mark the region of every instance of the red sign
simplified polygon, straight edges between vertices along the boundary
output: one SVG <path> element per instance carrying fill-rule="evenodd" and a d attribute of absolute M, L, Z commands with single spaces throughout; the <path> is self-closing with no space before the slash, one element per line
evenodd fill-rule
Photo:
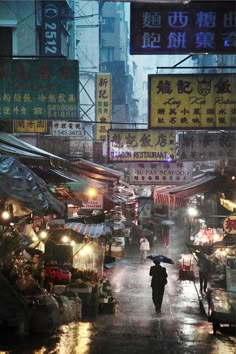
<path fill-rule="evenodd" d="M 233 216 L 230 216 L 226 218 L 225 219 L 223 225 L 224 229 L 227 234 L 236 234 L 236 215 L 231 215 Z"/>

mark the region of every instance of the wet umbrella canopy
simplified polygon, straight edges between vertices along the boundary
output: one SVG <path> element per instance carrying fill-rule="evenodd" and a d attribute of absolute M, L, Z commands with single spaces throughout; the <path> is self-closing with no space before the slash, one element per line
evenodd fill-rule
<path fill-rule="evenodd" d="M 163 255 L 151 255 L 147 256 L 147 259 L 149 259 L 153 261 L 154 263 L 156 262 L 161 263 L 161 262 L 163 263 L 174 264 L 174 261 L 171 259 Z"/>

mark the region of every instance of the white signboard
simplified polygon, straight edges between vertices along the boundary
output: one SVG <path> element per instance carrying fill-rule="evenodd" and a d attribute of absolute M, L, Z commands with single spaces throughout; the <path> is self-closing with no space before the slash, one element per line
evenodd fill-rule
<path fill-rule="evenodd" d="M 87 202 L 83 202 L 83 204 L 81 208 L 84 209 L 93 209 L 91 210 L 98 209 L 103 209 L 103 197 L 102 195 L 98 195 L 94 197 L 89 199 L 88 200 Z"/>
<path fill-rule="evenodd" d="M 80 138 L 84 137 L 84 130 L 82 127 L 82 123 L 80 122 L 60 121 L 54 120 L 56 121 L 52 121 L 52 135 L 55 136 L 65 136 L 69 137 L 71 136 L 82 137 Z"/>
<path fill-rule="evenodd" d="M 130 172 L 129 170 L 130 181 L 129 179 L 130 184 L 154 185 L 157 184 L 180 184 L 187 183 L 192 181 L 192 162 L 182 162 L 164 163 L 160 162 L 158 163 L 142 163 L 130 164 Z"/>

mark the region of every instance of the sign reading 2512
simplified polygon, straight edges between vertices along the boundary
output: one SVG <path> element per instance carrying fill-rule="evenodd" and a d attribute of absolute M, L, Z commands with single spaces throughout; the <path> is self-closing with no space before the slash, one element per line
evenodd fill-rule
<path fill-rule="evenodd" d="M 42 40 L 41 47 L 42 55 L 47 56 L 61 56 L 61 37 L 60 33 L 61 23 L 61 5 L 59 1 L 43 1 L 42 4 Z"/>

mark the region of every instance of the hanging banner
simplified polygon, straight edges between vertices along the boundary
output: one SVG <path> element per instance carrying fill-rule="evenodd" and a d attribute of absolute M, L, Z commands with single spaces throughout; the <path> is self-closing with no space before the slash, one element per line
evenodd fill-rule
<path fill-rule="evenodd" d="M 107 131 L 111 128 L 112 112 L 112 79 L 111 74 L 107 73 L 100 73 L 96 75 L 96 141 L 100 141 L 104 142 L 107 141 Z"/>
<path fill-rule="evenodd" d="M 130 130 L 109 130 L 108 135 L 108 160 L 111 161 L 123 162 L 140 161 L 172 161 L 176 159 L 176 137 L 175 132 L 169 131 L 163 131 L 145 130 L 139 129 L 134 130 L 128 129 Z"/>
<path fill-rule="evenodd" d="M 222 132 L 192 132 L 179 133 L 179 156 L 180 160 L 197 161 L 215 160 L 222 159 L 235 159 L 236 143 L 235 138 L 235 134 L 226 131 Z"/>
<path fill-rule="evenodd" d="M 53 121 L 52 124 L 52 135 L 55 136 L 65 136 L 70 137 L 68 136 L 84 137 L 84 130 L 82 127 L 82 123 L 78 122 L 62 121 Z"/>
<path fill-rule="evenodd" d="M 61 120 L 70 120 L 78 118 L 79 75 L 79 65 L 77 60 L 70 60 L 46 59 L 44 60 L 0 60 L 0 119 L 9 120 L 52 120 L 56 119 Z"/>
<path fill-rule="evenodd" d="M 203 75 L 197 74 L 182 74 L 164 75 L 148 75 L 149 93 L 149 128 L 160 129 L 166 128 L 171 129 L 214 129 L 218 128 L 223 129 L 235 129 L 236 125 L 236 99 L 235 95 L 236 89 L 236 75 L 226 74 L 207 74 Z"/>
<path fill-rule="evenodd" d="M 235 24 L 236 9 L 234 1 L 208 2 L 210 1 L 191 2 L 186 4 L 177 3 L 171 4 L 171 0 L 166 4 L 156 4 L 143 2 L 140 4 L 133 2 L 131 3 L 130 24 L 131 39 L 130 42 L 130 54 L 187 54 L 195 53 L 218 54 L 235 54 L 236 44 L 235 40 L 236 36 L 236 22 Z"/>
<path fill-rule="evenodd" d="M 14 121 L 14 132 L 17 133 L 46 133 L 48 132 L 48 128 L 47 121 L 41 120 L 33 120 L 35 121 L 29 120 L 18 120 Z"/>
<path fill-rule="evenodd" d="M 177 184 L 175 185 L 191 182 L 192 180 L 192 170 L 193 168 L 192 163 L 182 162 L 175 162 L 167 163 L 161 162 L 157 163 L 151 162 L 153 163 L 142 163 L 130 164 L 129 169 L 129 183 L 132 184 L 150 185 L 161 184 Z"/>

